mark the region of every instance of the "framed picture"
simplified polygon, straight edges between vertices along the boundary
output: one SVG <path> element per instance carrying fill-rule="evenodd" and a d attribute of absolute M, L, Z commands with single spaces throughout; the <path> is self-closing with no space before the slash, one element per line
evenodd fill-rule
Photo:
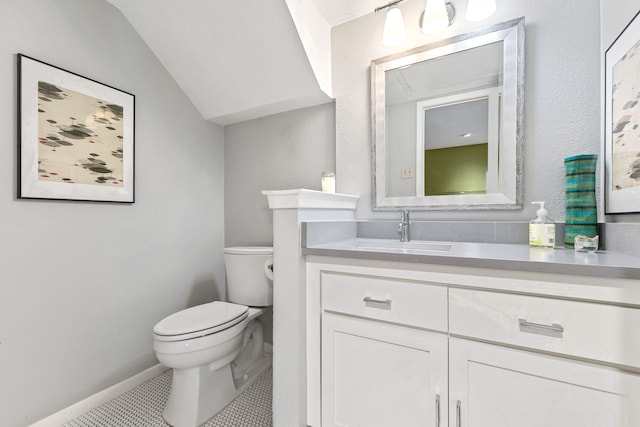
<path fill-rule="evenodd" d="M 608 49 L 605 54 L 605 210 L 606 214 L 640 212 L 640 11 Z"/>
<path fill-rule="evenodd" d="M 133 95 L 21 54 L 18 54 L 18 130 L 18 199 L 48 199 L 134 203 L 134 117 L 135 99 Z"/>

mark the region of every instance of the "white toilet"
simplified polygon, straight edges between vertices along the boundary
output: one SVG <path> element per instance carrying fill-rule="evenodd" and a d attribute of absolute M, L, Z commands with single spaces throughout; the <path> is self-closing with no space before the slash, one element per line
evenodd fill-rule
<path fill-rule="evenodd" d="M 273 247 L 231 247 L 225 248 L 224 256 L 227 279 L 228 302 L 217 301 L 189 308 L 168 316 L 156 324 L 153 331 L 154 347 L 158 360 L 167 367 L 173 368 L 173 378 L 170 394 L 163 413 L 165 420 L 174 427 L 193 427 L 201 424 L 221 410 L 258 377 L 271 364 L 263 355 L 263 328 L 257 317 L 264 312 L 264 307 L 272 305 Z"/>

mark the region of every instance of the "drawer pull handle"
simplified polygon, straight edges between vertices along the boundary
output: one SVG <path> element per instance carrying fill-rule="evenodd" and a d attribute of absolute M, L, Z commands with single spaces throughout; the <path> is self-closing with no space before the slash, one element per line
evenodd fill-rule
<path fill-rule="evenodd" d="M 457 400 L 456 405 L 456 427 L 460 427 L 462 426 L 461 413 L 461 406 L 462 404 L 460 400 Z"/>
<path fill-rule="evenodd" d="M 365 297 L 363 300 L 364 302 L 367 307 L 383 309 L 387 310 L 391 310 L 391 300 L 389 299 L 382 300 L 374 299 L 370 297 Z"/>
<path fill-rule="evenodd" d="M 436 403 L 435 401 L 436 407 L 436 412 L 435 419 L 436 417 L 436 422 L 435 426 L 438 427 L 440 427 L 440 395 L 436 395 Z"/>
<path fill-rule="evenodd" d="M 524 319 L 518 319 L 520 327 L 526 328 L 537 329 L 551 332 L 560 333 L 564 332 L 564 329 L 562 325 L 555 323 L 548 325 L 529 322 Z"/>

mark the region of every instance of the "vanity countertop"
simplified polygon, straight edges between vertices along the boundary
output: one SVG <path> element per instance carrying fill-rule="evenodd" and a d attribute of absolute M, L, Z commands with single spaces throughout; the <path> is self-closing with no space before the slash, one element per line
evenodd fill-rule
<path fill-rule="evenodd" d="M 433 242 L 415 241 L 404 243 L 388 239 L 351 238 L 351 239 L 307 245 L 303 238 L 302 254 L 313 255 L 407 262 L 456 266 L 562 274 L 640 280 L 640 258 L 608 251 L 598 251 L 594 253 L 576 252 L 572 249 L 558 248 L 531 248 L 527 245 L 519 244 L 456 242 L 432 241 Z"/>

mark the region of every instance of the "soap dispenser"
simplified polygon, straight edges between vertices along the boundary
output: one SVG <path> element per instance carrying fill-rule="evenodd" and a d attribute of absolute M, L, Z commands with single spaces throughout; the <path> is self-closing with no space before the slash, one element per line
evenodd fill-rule
<path fill-rule="evenodd" d="M 555 245 L 555 224 L 548 216 L 548 212 L 544 207 L 545 201 L 536 201 L 531 204 L 539 204 L 539 208 L 537 211 L 537 217 L 529 222 L 529 245 L 532 247 L 542 247 L 553 248 Z"/>

